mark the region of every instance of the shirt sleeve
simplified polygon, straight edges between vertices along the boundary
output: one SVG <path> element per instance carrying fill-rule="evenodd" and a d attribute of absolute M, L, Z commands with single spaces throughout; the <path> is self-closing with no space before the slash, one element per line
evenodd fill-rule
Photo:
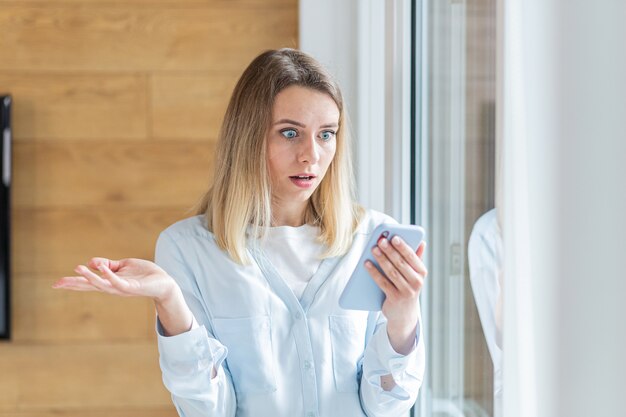
<path fill-rule="evenodd" d="M 418 324 L 415 343 L 415 348 L 407 355 L 398 354 L 391 346 L 387 332 L 387 321 L 381 313 L 373 335 L 366 347 L 363 360 L 363 372 L 360 385 L 361 402 L 364 410 L 369 417 L 398 416 L 409 411 L 415 402 L 423 379 L 425 364 L 425 355 L 423 339 L 421 335 L 421 320 Z M 394 388 L 386 392 L 381 385 L 381 376 L 391 374 L 396 384 Z"/>
<path fill-rule="evenodd" d="M 174 405 L 181 417 L 203 417 L 208 415 L 219 417 L 231 417 L 235 415 L 236 407 L 236 398 L 231 377 L 222 364 L 227 355 L 228 350 L 213 335 L 203 323 L 208 323 L 208 319 L 195 284 L 194 277 L 184 260 L 180 248 L 172 238 L 164 232 L 158 238 L 155 255 L 155 262 L 169 274 L 177 282 L 194 317 L 194 324 L 188 332 L 167 338 L 157 318 L 157 333 L 160 365 L 165 387 L 170 391 Z M 217 370 L 216 375 L 212 377 L 213 369 Z"/>

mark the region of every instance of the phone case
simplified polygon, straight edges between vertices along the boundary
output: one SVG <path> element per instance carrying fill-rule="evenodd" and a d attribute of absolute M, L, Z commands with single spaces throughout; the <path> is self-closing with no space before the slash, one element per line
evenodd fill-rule
<path fill-rule="evenodd" d="M 383 223 L 375 228 L 371 235 L 358 263 L 341 295 L 339 299 L 339 304 L 343 309 L 373 311 L 381 311 L 383 303 L 385 299 L 385 295 L 375 282 L 364 265 L 368 259 L 382 272 L 380 266 L 374 257 L 371 251 L 380 238 L 384 237 L 390 240 L 397 235 L 401 237 L 415 252 L 423 239 L 425 234 L 424 230 L 421 226 Z"/>

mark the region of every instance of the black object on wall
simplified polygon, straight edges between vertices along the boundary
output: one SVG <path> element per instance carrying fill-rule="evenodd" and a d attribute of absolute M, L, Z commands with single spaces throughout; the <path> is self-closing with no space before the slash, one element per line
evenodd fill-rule
<path fill-rule="evenodd" d="M 12 100 L 10 95 L 0 95 L 0 173 L 1 177 L 0 190 L 0 339 L 10 339 L 11 324 L 10 309 L 10 213 L 11 167 L 11 141 L 12 137 L 11 133 L 11 108 Z"/>

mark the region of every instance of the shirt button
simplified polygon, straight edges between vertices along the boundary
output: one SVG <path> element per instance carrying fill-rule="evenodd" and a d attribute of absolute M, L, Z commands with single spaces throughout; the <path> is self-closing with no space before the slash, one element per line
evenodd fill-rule
<path fill-rule="evenodd" d="M 297 314 L 296 312 L 295 318 L 298 320 L 300 320 L 302 317 L 301 313 L 299 311 Z"/>
<path fill-rule="evenodd" d="M 308 370 L 312 368 L 312 364 L 310 360 L 309 362 L 308 360 L 304 362 L 304 369 Z"/>
<path fill-rule="evenodd" d="M 313 412 L 308 412 L 307 415 L 307 417 L 315 417 L 315 413 Z"/>

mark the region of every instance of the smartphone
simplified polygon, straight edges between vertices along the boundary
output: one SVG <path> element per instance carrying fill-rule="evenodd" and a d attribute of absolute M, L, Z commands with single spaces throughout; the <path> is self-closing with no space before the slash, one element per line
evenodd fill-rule
<path fill-rule="evenodd" d="M 396 235 L 402 238 L 412 249 L 414 253 L 424 238 L 425 233 L 422 227 L 414 225 L 407 225 L 384 223 L 375 228 L 369 237 L 368 242 L 355 269 L 350 278 L 339 299 L 339 304 L 342 308 L 351 310 L 380 311 L 385 298 L 385 294 L 378 286 L 371 276 L 365 266 L 365 261 L 370 260 L 380 272 L 384 274 L 380 266 L 374 257 L 371 251 L 382 237 L 390 241 Z"/>

